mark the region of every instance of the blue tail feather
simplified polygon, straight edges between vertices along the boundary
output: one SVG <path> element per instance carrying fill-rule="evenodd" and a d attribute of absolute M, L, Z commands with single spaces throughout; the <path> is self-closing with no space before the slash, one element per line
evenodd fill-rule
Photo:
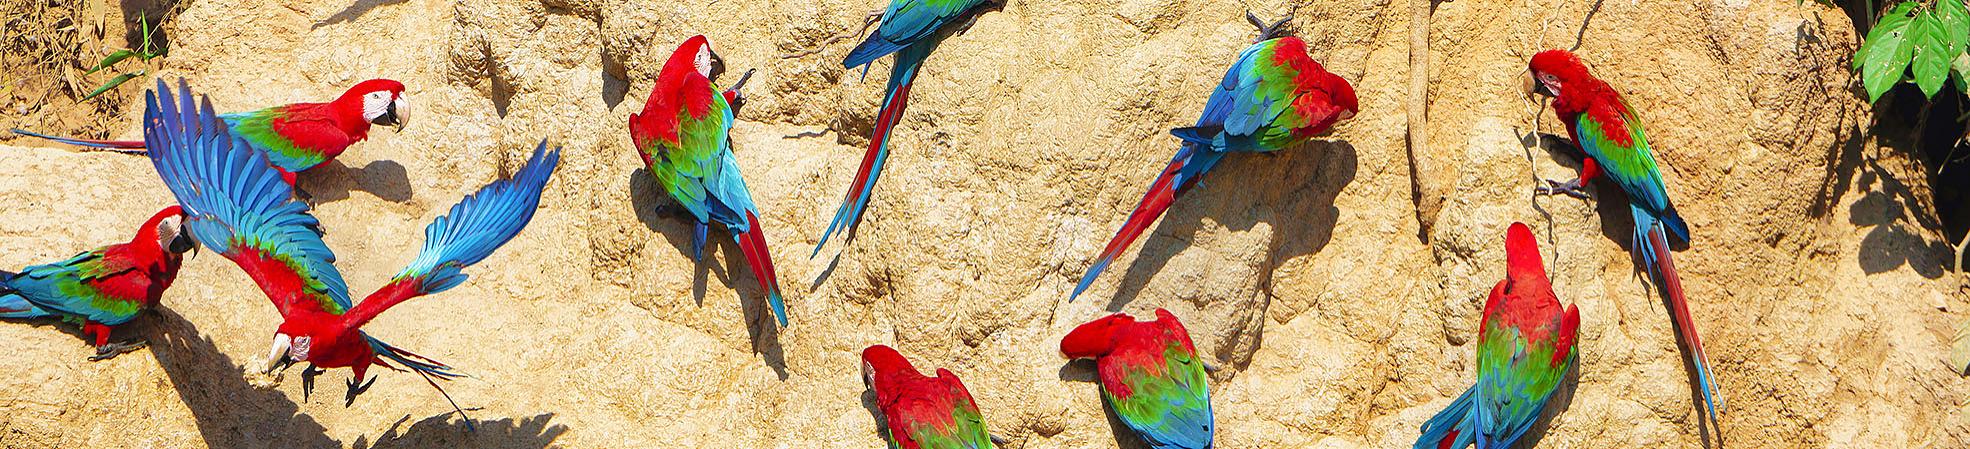
<path fill-rule="evenodd" d="M 1437 449 L 1445 439 L 1451 439 L 1452 444 L 1446 447 L 1461 448 L 1474 444 L 1479 433 L 1474 393 L 1477 387 L 1469 388 L 1446 408 L 1424 423 L 1421 428 L 1421 434 L 1413 449 Z"/>
<path fill-rule="evenodd" d="M 879 31 L 871 34 L 845 57 L 843 61 L 844 67 L 852 69 L 861 66 L 868 65 L 877 59 L 892 54 L 904 48 L 909 44 L 893 42 L 881 36 Z"/>

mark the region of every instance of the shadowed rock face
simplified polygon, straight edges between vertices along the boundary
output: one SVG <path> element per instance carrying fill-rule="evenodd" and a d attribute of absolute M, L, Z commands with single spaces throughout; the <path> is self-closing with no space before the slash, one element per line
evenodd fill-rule
<path fill-rule="evenodd" d="M 872 343 L 895 345 L 927 371 L 942 366 L 960 374 L 1009 448 L 1112 447 L 1118 436 L 1086 374 L 1055 353 L 1060 334 L 1108 311 L 1173 310 L 1217 365 L 1213 395 L 1221 448 L 1396 447 L 1414 440 L 1417 426 L 1472 382 L 1475 332 L 1483 296 L 1503 274 L 1503 230 L 1514 220 L 1534 225 L 1562 301 L 1580 304 L 1582 357 L 1566 411 L 1538 433 L 1541 447 L 1702 446 L 1701 432 L 1731 447 L 1918 446 L 1970 440 L 1961 411 L 1970 386 L 1943 367 L 1945 343 L 1969 304 L 1947 266 L 1923 163 L 1862 133 L 1871 119 L 1847 72 L 1856 32 L 1841 11 L 1790 2 L 1553 2 L 1545 6 L 1444 2 L 1432 22 L 1431 156 L 1453 187 L 1432 233 L 1419 242 L 1404 145 L 1408 5 L 1252 3 L 1263 18 L 1292 13 L 1315 58 L 1356 85 L 1362 112 L 1328 139 L 1271 155 L 1234 155 L 1184 198 L 1078 302 L 1065 296 L 1177 145 L 1167 129 L 1188 125 L 1251 32 L 1238 2 L 1014 2 L 943 45 L 925 66 L 866 219 L 852 241 L 806 258 L 862 157 L 887 67 L 865 79 L 838 66 L 852 39 L 813 56 L 779 59 L 858 25 L 875 1 L 363 1 L 307 6 L 223 0 L 179 4 L 162 76 L 184 76 L 225 110 L 330 97 L 358 80 L 387 76 L 406 83 L 418 117 L 402 134 L 379 131 L 303 184 L 325 192 L 318 211 L 356 295 L 379 286 L 415 255 L 425 223 L 546 138 L 566 147 L 566 159 L 529 230 L 476 268 L 466 286 L 394 309 L 369 326 L 374 335 L 477 376 L 446 386 L 479 422 L 479 434 L 464 434 L 450 407 L 417 376 L 389 371 L 351 408 L 338 403 L 347 371 L 331 372 L 305 401 L 297 378 L 249 375 L 278 318 L 240 270 L 213 254 L 188 261 L 160 316 L 128 333 L 153 339 L 152 354 L 89 364 L 86 344 L 49 326 L 0 322 L 0 445 L 12 447 L 443 447 L 879 447 L 877 425 L 863 405 L 857 351 Z M 1627 255 L 1630 225 L 1616 188 L 1594 184 L 1597 202 L 1529 197 L 1536 177 L 1571 178 L 1576 162 L 1529 145 L 1529 135 L 1566 131 L 1517 92 L 1526 57 L 1581 40 L 1577 52 L 1642 113 L 1675 202 L 1694 230 L 1695 244 L 1674 256 L 1730 409 L 1718 426 L 1703 425 L 1667 312 Z M 686 36 L 704 33 L 732 69 L 761 68 L 733 138 L 785 288 L 794 327 L 772 331 L 751 272 L 718 229 L 701 265 L 689 259 L 689 223 L 655 209 L 670 205 L 630 148 L 625 117 L 641 108 L 664 58 Z M 143 158 L 7 147 L 0 165 L 0 268 L 44 262 L 117 239 L 170 199 Z M 136 136 L 133 109 L 121 136 Z"/>

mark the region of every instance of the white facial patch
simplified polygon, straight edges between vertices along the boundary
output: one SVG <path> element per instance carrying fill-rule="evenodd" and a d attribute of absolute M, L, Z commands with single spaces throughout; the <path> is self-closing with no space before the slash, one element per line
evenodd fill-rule
<path fill-rule="evenodd" d="M 295 361 L 307 361 L 309 356 L 310 349 L 311 337 L 304 336 L 293 338 L 293 343 L 289 351 L 289 358 Z"/>
<path fill-rule="evenodd" d="M 160 248 L 169 248 L 172 241 L 178 237 L 182 228 L 182 217 L 172 216 L 160 221 L 156 227 L 156 231 L 158 242 Z"/>
<path fill-rule="evenodd" d="M 700 48 L 699 52 L 696 55 L 694 63 L 695 67 L 701 76 L 708 78 L 711 76 L 711 67 L 712 57 L 708 46 Z"/>
<path fill-rule="evenodd" d="M 377 118 L 382 116 L 389 111 L 389 107 L 393 99 L 393 94 L 388 91 L 377 91 L 368 93 L 363 96 L 363 116 L 365 121 L 374 122 Z"/>

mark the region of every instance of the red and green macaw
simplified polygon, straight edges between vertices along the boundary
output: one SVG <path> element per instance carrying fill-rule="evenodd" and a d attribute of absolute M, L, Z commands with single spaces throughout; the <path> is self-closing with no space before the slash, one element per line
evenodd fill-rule
<path fill-rule="evenodd" d="M 734 122 L 734 102 L 740 101 L 737 84 L 731 90 L 719 91 L 712 81 L 725 71 L 723 60 L 714 52 L 703 35 L 688 38 L 669 58 L 642 113 L 629 116 L 629 129 L 634 144 L 652 176 L 657 179 L 666 192 L 697 219 L 693 237 L 693 259 L 701 259 L 709 224 L 715 221 L 730 231 L 757 279 L 780 326 L 789 324 L 758 210 L 751 197 L 731 148 L 728 133 Z"/>
<path fill-rule="evenodd" d="M 496 249 L 517 235 L 532 218 L 542 191 L 559 161 L 560 150 L 548 151 L 544 142 L 511 178 L 493 181 L 467 197 L 426 227 L 424 247 L 403 271 L 360 303 L 351 302 L 346 284 L 333 263 L 337 258 L 324 242 L 306 203 L 293 199 L 291 190 L 265 156 L 234 134 L 212 110 L 208 99 L 197 104 L 181 80 L 177 96 L 161 82 L 147 97 L 145 140 L 152 162 L 188 217 L 185 227 L 198 242 L 215 250 L 240 266 L 258 285 L 282 315 L 267 366 L 268 373 L 302 361 L 311 364 L 303 373 L 304 390 L 311 390 L 313 377 L 327 368 L 350 367 L 354 372 L 346 399 L 350 403 L 372 383 L 360 383 L 370 365 L 417 372 L 436 388 L 434 379 L 449 380 L 463 375 L 444 364 L 397 348 L 363 332 L 360 328 L 385 310 L 411 298 L 442 292 L 463 283 L 468 277 L 461 270 L 488 257 Z"/>
<path fill-rule="evenodd" d="M 84 334 L 90 336 L 97 350 L 90 360 L 103 360 L 144 347 L 143 341 L 110 343 L 109 339 L 114 328 L 133 319 L 142 312 L 156 305 L 175 278 L 185 252 L 197 249 L 195 242 L 181 231 L 184 218 L 179 207 L 171 206 L 158 212 L 145 222 L 131 241 L 87 251 L 60 262 L 26 267 L 18 273 L 0 271 L 0 318 L 56 318 L 81 324 Z"/>
<path fill-rule="evenodd" d="M 1515 223 L 1509 228 L 1506 242 L 1507 276 L 1493 287 L 1483 309 L 1477 348 L 1477 383 L 1422 426 L 1421 435 L 1413 448 L 1460 449 L 1474 444 L 1480 448 L 1509 448 L 1537 421 L 1577 360 L 1579 316 L 1577 306 L 1562 307 L 1551 288 L 1534 235 L 1525 224 Z"/>
<path fill-rule="evenodd" d="M 876 407 L 880 412 L 890 449 L 991 449 L 998 441 L 989 434 L 978 406 L 956 375 L 945 369 L 938 369 L 935 377 L 923 376 L 894 348 L 877 344 L 862 351 L 863 379 L 876 395 Z"/>
<path fill-rule="evenodd" d="M 966 31 L 982 13 L 1003 8 L 1004 0 L 891 0 L 876 29 L 844 59 L 843 66 L 849 69 L 863 67 L 864 76 L 874 60 L 895 53 L 892 69 L 866 154 L 837 212 L 814 249 L 816 255 L 834 233 L 847 234 L 858 225 L 889 153 L 889 135 L 903 114 L 914 79 L 927 57 L 949 34 Z"/>
<path fill-rule="evenodd" d="M 290 186 L 295 184 L 295 174 L 311 169 L 337 157 L 351 145 L 365 139 L 372 125 L 394 126 L 400 132 L 409 112 L 403 83 L 386 79 L 372 79 L 357 84 L 333 101 L 326 103 L 298 103 L 220 115 L 235 135 L 253 149 L 264 152 Z M 142 153 L 146 142 L 83 139 L 52 136 L 16 129 L 15 133 L 73 145 L 132 153 Z"/>
<path fill-rule="evenodd" d="M 1352 87 L 1346 80 L 1329 72 L 1309 57 L 1302 39 L 1283 35 L 1282 26 L 1290 17 L 1268 26 L 1248 14 L 1248 20 L 1261 29 L 1260 41 L 1244 50 L 1214 91 L 1195 126 L 1171 131 L 1184 142 L 1167 167 L 1152 183 L 1148 191 L 1073 290 L 1070 301 L 1082 293 L 1121 253 L 1170 207 L 1175 198 L 1191 188 L 1224 157 L 1235 152 L 1270 152 L 1293 147 L 1329 132 L 1337 122 L 1353 118 L 1359 107 Z"/>
<path fill-rule="evenodd" d="M 1065 336 L 1060 344 L 1062 354 L 1071 359 L 1094 359 L 1104 399 L 1120 420 L 1154 449 L 1197 449 L 1213 447 L 1214 424 L 1205 362 L 1198 355 L 1186 330 L 1176 317 L 1166 310 L 1157 308 L 1155 321 L 1141 322 L 1126 314 L 1118 313 L 1083 324 Z"/>
<path fill-rule="evenodd" d="M 1588 197 L 1581 189 L 1585 181 L 1604 174 L 1627 194 L 1634 224 L 1632 250 L 1652 273 L 1668 296 L 1675 325 L 1691 351 L 1690 355 L 1708 412 L 1713 420 L 1723 406 L 1672 261 L 1669 237 L 1685 242 L 1690 242 L 1690 231 L 1668 198 L 1665 182 L 1647 141 L 1639 116 L 1611 86 L 1591 75 L 1584 64 L 1572 53 L 1562 50 L 1548 50 L 1535 55 L 1529 63 L 1534 92 L 1554 97 L 1551 103 L 1577 147 L 1585 153 L 1578 178 L 1564 183 L 1550 180 L 1537 190 L 1544 194 L 1566 194 L 1584 199 Z"/>

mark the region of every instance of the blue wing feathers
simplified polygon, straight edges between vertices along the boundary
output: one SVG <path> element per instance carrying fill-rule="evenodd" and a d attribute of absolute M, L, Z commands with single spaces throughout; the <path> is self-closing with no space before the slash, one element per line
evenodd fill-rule
<path fill-rule="evenodd" d="M 1450 448 L 1463 448 L 1474 443 L 1477 432 L 1474 428 L 1477 422 L 1474 418 L 1476 386 L 1468 389 L 1449 406 L 1424 423 L 1421 428 L 1421 434 L 1413 449 L 1435 449 L 1446 438 L 1450 436 L 1451 432 L 1457 432 Z"/>
<path fill-rule="evenodd" d="M 337 259 L 318 234 L 318 221 L 308 214 L 308 205 L 294 199 L 292 191 L 262 152 L 254 150 L 245 140 L 234 135 L 214 111 L 209 99 L 197 100 L 181 78 L 176 95 L 161 79 L 146 97 L 145 142 L 155 167 L 188 216 L 187 228 L 200 244 L 230 256 L 249 248 L 286 258 L 311 280 L 323 284 L 322 293 L 346 310 L 350 305 L 346 284 L 333 262 Z"/>
<path fill-rule="evenodd" d="M 561 149 L 548 150 L 543 140 L 523 167 L 510 179 L 497 180 L 468 196 L 426 227 L 426 241 L 418 256 L 398 277 L 423 277 L 422 293 L 438 293 L 466 281 L 467 277 L 461 270 L 488 257 L 498 248 L 513 238 L 529 223 L 535 212 L 545 185 L 558 164 Z"/>

